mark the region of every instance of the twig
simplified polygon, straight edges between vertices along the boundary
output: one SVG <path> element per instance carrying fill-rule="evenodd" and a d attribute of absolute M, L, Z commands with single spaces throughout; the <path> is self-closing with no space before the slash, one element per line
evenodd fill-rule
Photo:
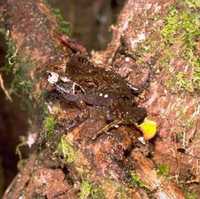
<path fill-rule="evenodd" d="M 99 130 L 92 139 L 92 140 L 96 140 L 97 138 L 98 137 L 104 133 L 108 132 L 110 129 L 114 127 L 117 128 L 119 124 L 123 123 L 123 120 L 119 119 L 121 120 L 116 120 L 118 119 L 115 120 L 102 128 L 102 129 Z"/>

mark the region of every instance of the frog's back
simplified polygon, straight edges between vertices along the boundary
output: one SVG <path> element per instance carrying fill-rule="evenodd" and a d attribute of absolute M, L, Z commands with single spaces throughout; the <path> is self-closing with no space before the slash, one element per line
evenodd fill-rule
<path fill-rule="evenodd" d="M 76 82 L 81 85 L 87 90 L 99 90 L 99 92 L 103 92 L 105 91 L 115 93 L 119 95 L 120 93 L 123 95 L 132 95 L 133 93 L 131 89 L 128 85 L 126 80 L 124 79 L 119 75 L 112 71 L 108 71 L 103 68 L 96 67 L 85 57 L 75 55 L 77 56 L 72 56 L 72 57 L 67 65 L 66 70 L 67 75 L 71 78 L 72 78 L 72 81 Z"/>

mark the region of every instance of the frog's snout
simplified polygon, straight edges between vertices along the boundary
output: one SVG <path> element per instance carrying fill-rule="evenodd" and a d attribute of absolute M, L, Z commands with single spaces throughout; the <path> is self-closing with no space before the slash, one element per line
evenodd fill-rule
<path fill-rule="evenodd" d="M 50 84 L 54 84 L 58 82 L 59 78 L 59 75 L 57 73 L 49 71 L 47 71 L 48 77 L 48 81 Z"/>

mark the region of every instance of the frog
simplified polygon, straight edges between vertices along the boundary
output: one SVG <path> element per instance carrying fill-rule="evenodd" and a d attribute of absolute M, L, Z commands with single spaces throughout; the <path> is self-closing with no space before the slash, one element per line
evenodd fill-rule
<path fill-rule="evenodd" d="M 59 74 L 55 72 L 48 72 L 48 82 L 53 86 L 55 90 L 61 97 L 69 102 L 73 102 L 79 105 L 85 104 L 86 105 L 101 108 L 106 114 L 106 119 L 109 123 L 117 119 L 123 120 L 127 124 L 138 124 L 142 123 L 144 119 L 147 115 L 146 109 L 137 105 L 135 98 L 141 93 L 141 89 L 139 87 L 131 85 L 122 77 L 113 71 L 98 67 L 93 64 L 86 56 L 76 54 L 71 57 L 66 66 L 64 74 Z"/>

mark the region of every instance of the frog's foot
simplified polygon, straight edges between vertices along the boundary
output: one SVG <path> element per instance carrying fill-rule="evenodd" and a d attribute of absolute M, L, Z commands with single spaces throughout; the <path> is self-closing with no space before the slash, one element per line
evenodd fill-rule
<path fill-rule="evenodd" d="M 103 128 L 96 132 L 98 133 L 94 134 L 96 135 L 92 137 L 92 140 L 95 140 L 101 135 L 108 132 L 110 129 L 114 128 L 118 128 L 120 124 L 122 124 L 124 122 L 123 119 L 117 119 L 107 125 L 103 127 Z"/>

